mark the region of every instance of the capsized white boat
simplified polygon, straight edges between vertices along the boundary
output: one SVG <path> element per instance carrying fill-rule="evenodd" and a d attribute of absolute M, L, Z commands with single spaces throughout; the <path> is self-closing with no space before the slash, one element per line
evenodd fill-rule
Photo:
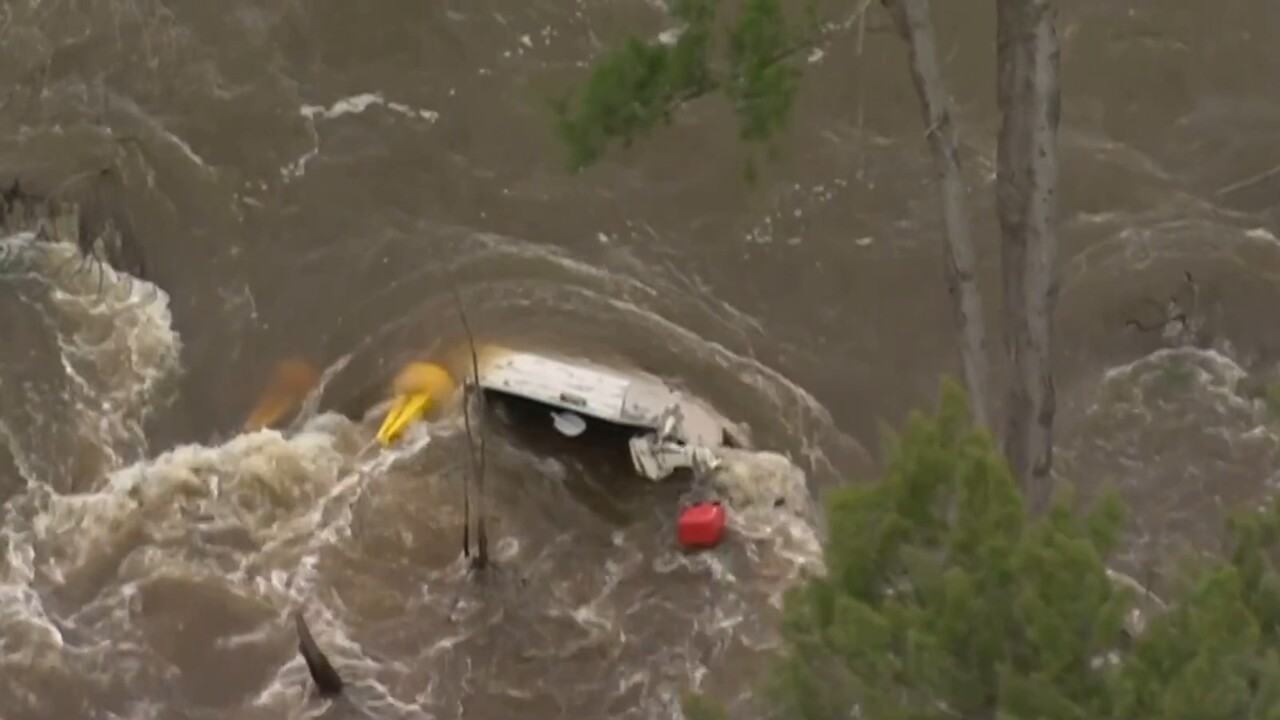
<path fill-rule="evenodd" d="M 652 480 L 662 480 L 683 467 L 703 472 L 719 465 L 716 450 L 723 447 L 740 447 L 745 444 L 730 423 L 693 398 L 687 397 L 654 377 L 603 367 L 586 361 L 557 358 L 545 353 L 485 348 L 479 363 L 479 385 L 486 391 L 524 398 L 559 410 L 551 415 L 558 430 L 572 437 L 585 430 L 584 417 L 637 429 L 629 444 L 631 457 L 637 473 Z"/>

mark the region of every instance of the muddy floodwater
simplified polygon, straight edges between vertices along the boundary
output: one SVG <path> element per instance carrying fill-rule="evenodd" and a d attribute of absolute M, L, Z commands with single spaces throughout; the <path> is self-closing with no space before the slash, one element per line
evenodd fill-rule
<path fill-rule="evenodd" d="M 879 428 L 934 400 L 939 373 L 956 371 L 930 162 L 902 45 L 878 8 L 811 57 L 783 154 L 747 186 L 732 116 L 718 99 L 688 107 L 670 128 L 576 177 L 565 172 L 544 100 L 583 76 L 588 61 L 628 30 L 654 35 L 669 26 L 658 1 L 6 0 L 0 5 L 0 182 L 81 200 L 94 227 L 111 219 L 130 243 L 129 267 L 80 266 L 71 248 L 13 232 L 0 244 L 0 706 L 4 720 L 358 717 L 401 719 L 674 718 L 680 691 L 696 686 L 752 717 L 751 693 L 775 644 L 779 595 L 816 558 L 814 523 L 802 512 L 760 512 L 748 494 L 734 510 L 733 538 L 715 552 L 683 555 L 673 540 L 685 482 L 649 483 L 631 473 L 625 457 L 562 438 L 511 414 L 491 420 L 487 509 L 497 568 L 482 581 L 468 579 L 460 553 L 466 440 L 457 422 L 443 419 L 389 452 L 361 454 L 379 421 L 361 416 L 403 361 L 463 342 L 449 287 L 458 287 L 479 340 L 570 353 L 646 370 L 703 399 L 744 428 L 754 446 L 787 455 L 811 491 L 871 476 L 881 455 Z M 1211 543 L 1223 510 L 1269 494 L 1278 436 L 1252 391 L 1280 362 L 1280 5 L 1262 0 L 1080 0 L 1063 6 L 1062 240 L 1056 472 L 1086 489 L 1118 484 L 1133 506 L 1132 571 L 1187 544 Z M 994 13 L 990 3 L 936 2 L 940 51 L 956 101 L 992 331 L 999 332 L 994 201 Z M 324 393 L 284 432 L 237 433 L 275 362 L 300 357 L 326 371 Z M 349 684 L 349 697 L 337 705 L 311 698 L 288 615 L 299 606 Z M 1181 345 L 1131 326 L 1158 322 L 1192 275 L 1199 336 Z M 840 23 L 858 2 L 826 9 Z"/>

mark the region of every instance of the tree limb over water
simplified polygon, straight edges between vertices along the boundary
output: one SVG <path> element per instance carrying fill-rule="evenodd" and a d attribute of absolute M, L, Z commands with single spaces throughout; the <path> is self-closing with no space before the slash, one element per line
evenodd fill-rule
<path fill-rule="evenodd" d="M 860 0 L 851 15 L 836 23 L 819 23 L 813 4 L 808 2 L 804 22 L 790 21 L 777 0 L 749 0 L 742 15 L 724 31 L 727 47 L 725 58 L 716 58 L 714 36 L 718 18 L 716 0 L 679 0 L 671 6 L 671 17 L 682 25 L 674 42 L 631 37 L 598 60 L 588 81 L 578 90 L 552 101 L 557 133 L 569 150 L 568 165 L 576 172 L 596 163 L 613 144 L 629 148 L 635 140 L 672 121 L 673 114 L 686 104 L 719 92 L 731 101 L 740 121 L 740 136 L 751 143 L 767 143 L 786 125 L 801 73 L 799 56 L 825 47 L 859 23 L 865 28 L 865 16 L 872 0 Z"/>
<path fill-rule="evenodd" d="M 450 285 L 459 317 L 467 337 L 472 374 L 471 379 L 464 384 L 463 412 L 468 448 L 468 480 L 474 479 L 477 489 L 477 552 L 472 561 L 472 569 L 481 570 L 489 566 L 489 556 L 486 520 L 485 489 L 484 485 L 486 466 L 486 431 L 487 423 L 484 418 L 484 392 L 479 383 L 480 374 L 474 337 L 460 295 L 455 286 Z M 470 557 L 470 482 L 466 482 L 464 498 L 464 525 L 463 544 L 464 556 Z M 478 412 L 480 416 L 478 432 L 473 430 L 471 405 L 473 397 L 477 400 Z"/>
<path fill-rule="evenodd" d="M 802 29 L 786 17 L 779 0 L 745 0 L 740 16 L 725 31 L 726 48 L 723 58 L 716 58 L 717 3 L 713 0 L 674 0 L 669 11 L 680 26 L 679 36 L 670 46 L 659 40 L 646 41 L 632 36 L 598 60 L 581 92 L 559 98 L 553 103 L 557 133 L 569 148 L 571 169 L 580 170 L 598 161 L 613 143 L 629 148 L 635 139 L 671 122 L 673 112 L 692 100 L 718 92 L 729 98 L 739 119 L 739 134 L 747 143 L 766 144 L 784 127 L 791 111 L 801 72 L 796 57 L 822 40 L 812 5 Z"/>

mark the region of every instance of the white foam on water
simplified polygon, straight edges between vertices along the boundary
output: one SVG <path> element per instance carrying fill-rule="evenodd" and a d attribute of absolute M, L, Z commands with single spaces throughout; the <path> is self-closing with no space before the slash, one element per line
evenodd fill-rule
<path fill-rule="evenodd" d="M 328 119 L 335 119 L 345 115 L 360 114 L 372 107 L 385 107 L 393 112 L 412 118 L 435 122 L 439 117 L 439 113 L 431 110 L 410 107 L 402 103 L 388 102 L 381 92 L 358 94 L 343 98 L 326 107 L 318 105 L 303 105 L 299 111 L 302 116 L 312 120 L 317 118 Z"/>
<path fill-rule="evenodd" d="M 304 175 L 308 163 L 318 157 L 321 153 L 317 126 L 317 120 L 334 120 L 345 116 L 362 114 L 372 108 L 381 107 L 389 111 L 411 119 L 425 122 L 432 125 L 439 120 L 440 113 L 429 109 L 412 107 L 406 104 L 387 100 L 382 92 L 356 94 L 342 98 L 327 106 L 306 104 L 299 107 L 299 114 L 306 119 L 308 130 L 312 138 L 312 148 L 293 161 L 280 168 L 281 177 L 286 182 Z"/>
<path fill-rule="evenodd" d="M 113 648 L 102 642 L 70 643 L 62 628 L 76 629 L 76 616 L 60 617 L 49 608 L 47 591 L 65 577 L 66 569 L 52 560 L 87 529 L 70 524 L 52 548 L 37 540 L 50 519 L 32 511 L 42 501 L 59 497 L 53 488 L 91 480 L 94 472 L 106 473 L 128 458 L 146 454 L 146 437 L 141 427 L 154 408 L 162 403 L 180 368 L 181 339 L 172 328 L 167 294 L 155 286 L 123 274 L 102 263 L 84 260 L 73 243 L 37 240 L 32 233 L 19 233 L 0 239 L 0 256 L 4 261 L 4 281 L 10 284 L 22 304 L 16 311 L 36 313 L 56 341 L 58 358 L 50 358 L 61 371 L 60 387 L 49 377 L 41 387 L 19 377 L 6 377 L 8 404 L 0 421 L 0 440 L 5 441 L 26 486 L 4 506 L 3 553 L 0 561 L 0 634 L 4 639 L 0 671 L 11 678 L 30 678 L 37 683 L 96 683 L 93 677 L 107 665 L 106 654 L 112 653 L 117 677 L 129 674 L 131 652 L 126 641 Z M 57 471 L 75 466 L 89 476 L 71 480 Z M 59 446 L 79 457 L 47 457 L 49 448 Z M 45 701 L 34 695 L 23 702 L 31 708 Z M 64 442 L 54 446 L 50 432 Z"/>
<path fill-rule="evenodd" d="M 163 402 L 181 368 L 181 339 L 173 328 L 168 294 L 156 286 L 116 271 L 105 263 L 83 260 L 77 247 L 71 243 L 38 241 L 28 232 L 0 240 L 0 254 L 19 259 L 25 272 L 13 275 L 37 280 L 48 291 L 45 296 L 26 299 L 49 319 L 60 349 L 59 360 L 68 382 L 63 391 L 63 415 L 87 441 L 99 446 L 113 462 L 146 450 L 146 439 L 141 426 L 156 406 Z M 37 442 L 40 438 L 25 438 L 22 443 Z M 16 428 L 10 425 L 6 434 L 15 435 Z M 40 404 L 50 403 L 52 398 L 40 398 Z M 26 449 L 17 449 L 14 454 L 29 454 Z"/>
<path fill-rule="evenodd" d="M 352 358 L 345 356 L 328 368 L 291 428 L 238 435 L 220 443 L 188 444 L 148 458 L 141 423 L 166 394 L 178 371 L 181 346 L 163 290 L 103 267 L 103 293 L 97 294 L 97 275 L 52 272 L 57 263 L 74 259 L 74 247 L 36 244 L 29 236 L 5 241 L 31 259 L 26 273 L 51 289 L 39 307 L 53 320 L 69 389 L 64 403 L 83 420 L 72 431 L 111 451 L 99 481 L 73 490 L 28 471 L 30 485 L 6 506 L 6 555 L 0 568 L 0 620 L 12 658 L 60 663 L 58 671 L 106 687 L 147 687 L 176 682 L 179 669 L 157 652 L 146 634 L 143 597 L 155 581 L 176 578 L 269 608 L 275 617 L 210 641 L 226 652 L 241 653 L 282 641 L 290 608 L 304 606 L 317 639 L 350 680 L 352 701 L 380 718 L 416 718 L 447 714 L 457 687 L 440 696 L 420 689 L 422 668 L 371 656 L 350 628 L 350 599 L 336 591 L 326 556 L 366 548 L 356 509 L 391 491 L 396 476 L 421 473 L 422 458 L 438 439 L 459 436 L 459 419 L 418 425 L 391 451 L 366 454 L 377 413 L 358 423 L 317 410 L 321 390 Z M 636 548 L 650 545 L 651 523 L 620 531 L 598 572 L 563 597 L 553 595 L 522 611 L 530 621 L 571 626 L 553 654 L 626 653 L 636 641 L 626 623 L 641 603 L 670 601 L 635 596 L 634 576 L 647 571 L 694 573 L 716 588 L 716 600 L 700 608 L 671 607 L 669 611 L 724 652 L 732 641 L 749 647 L 769 644 L 764 624 L 748 622 L 760 603 L 776 602 L 782 589 L 800 574 L 794 567 L 815 563 L 817 543 L 804 511 L 805 474 L 781 456 L 746 454 L 732 459 L 730 520 L 733 538 L 724 552 L 687 556 L 674 549 L 649 557 Z M 505 610 L 491 598 L 465 593 L 466 561 L 460 556 L 426 573 L 421 595 L 402 598 L 407 607 L 439 608 L 450 602 L 451 625 L 437 628 L 421 648 L 424 659 L 446 664 L 472 661 L 458 649 L 479 641 Z M 817 401 L 762 365 L 686 331 L 635 303 L 614 299 L 594 309 L 639 317 L 650 333 L 679 338 L 682 346 L 721 367 L 731 368 L 775 401 L 794 392 L 797 412 L 825 417 Z M 646 712 L 673 704 L 684 684 L 708 672 L 689 647 L 648 647 L 643 664 L 659 663 L 665 669 L 645 683 L 641 696 Z M 266 675 L 250 707 L 293 717 L 322 715 L 325 704 L 305 700 L 306 668 L 294 655 Z M 512 532 L 495 537 L 493 552 L 500 567 L 558 566 L 573 559 L 575 533 L 567 527 L 557 542 L 534 547 Z M 429 472 L 415 478 L 414 494 L 443 501 L 431 515 L 413 517 L 414 531 L 451 534 L 458 515 L 457 492 Z M 602 288 L 631 282 L 584 263 L 548 255 L 551 263 L 594 278 Z M 486 693 L 530 694 L 517 678 L 486 677 Z M 19 436 L 12 441 L 18 459 L 42 453 L 40 437 Z M 132 708 L 138 717 L 163 717 L 165 705 L 141 700 Z M 654 293 L 638 284 L 623 295 Z M 779 494 L 789 497 L 783 510 L 772 505 Z M 49 607 L 51 597 L 61 599 L 60 616 Z M 526 653 L 552 652 L 534 642 Z"/>
<path fill-rule="evenodd" d="M 1249 374 L 1232 356 L 1215 349 L 1182 347 L 1162 349 L 1107 371 L 1095 389 L 1080 398 L 1080 409 L 1064 423 L 1054 472 L 1080 486 L 1095 489 L 1107 486 L 1120 490 L 1129 505 L 1132 543 L 1125 549 L 1124 570 L 1142 577 L 1162 574 L 1150 564 L 1177 555 L 1184 544 L 1205 548 L 1214 546 L 1223 529 L 1223 513 L 1259 502 L 1274 491 L 1278 478 L 1272 459 L 1280 444 L 1277 422 L 1262 399 L 1241 393 L 1240 384 Z"/>

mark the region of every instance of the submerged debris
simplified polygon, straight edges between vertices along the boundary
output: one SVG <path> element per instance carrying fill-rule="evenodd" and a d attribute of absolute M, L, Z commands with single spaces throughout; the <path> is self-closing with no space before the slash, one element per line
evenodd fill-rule
<path fill-rule="evenodd" d="M 1183 279 L 1179 287 L 1163 304 L 1153 298 L 1147 298 L 1146 302 L 1157 309 L 1159 317 L 1146 322 L 1134 317 L 1126 318 L 1125 326 L 1144 333 L 1159 332 L 1163 344 L 1167 347 L 1206 347 L 1209 341 L 1204 329 L 1205 319 L 1200 306 L 1200 293 L 1198 285 L 1190 272 L 1184 270 Z"/>
<path fill-rule="evenodd" d="M 76 202 L 64 200 L 54 194 L 46 195 L 29 191 L 16 178 L 11 184 L 0 189 L 0 234 L 31 232 L 42 242 L 63 242 L 75 245 L 86 262 L 75 265 L 74 270 L 82 270 L 101 263 L 140 279 L 146 279 L 146 266 L 140 249 L 128 229 L 127 218 L 121 217 L 122 224 L 98 202 L 96 212 Z M 101 182 L 109 173 L 92 173 L 87 179 Z M 0 255 L 0 272 L 14 259 Z M 62 184 L 67 185 L 86 176 L 78 176 Z"/>

